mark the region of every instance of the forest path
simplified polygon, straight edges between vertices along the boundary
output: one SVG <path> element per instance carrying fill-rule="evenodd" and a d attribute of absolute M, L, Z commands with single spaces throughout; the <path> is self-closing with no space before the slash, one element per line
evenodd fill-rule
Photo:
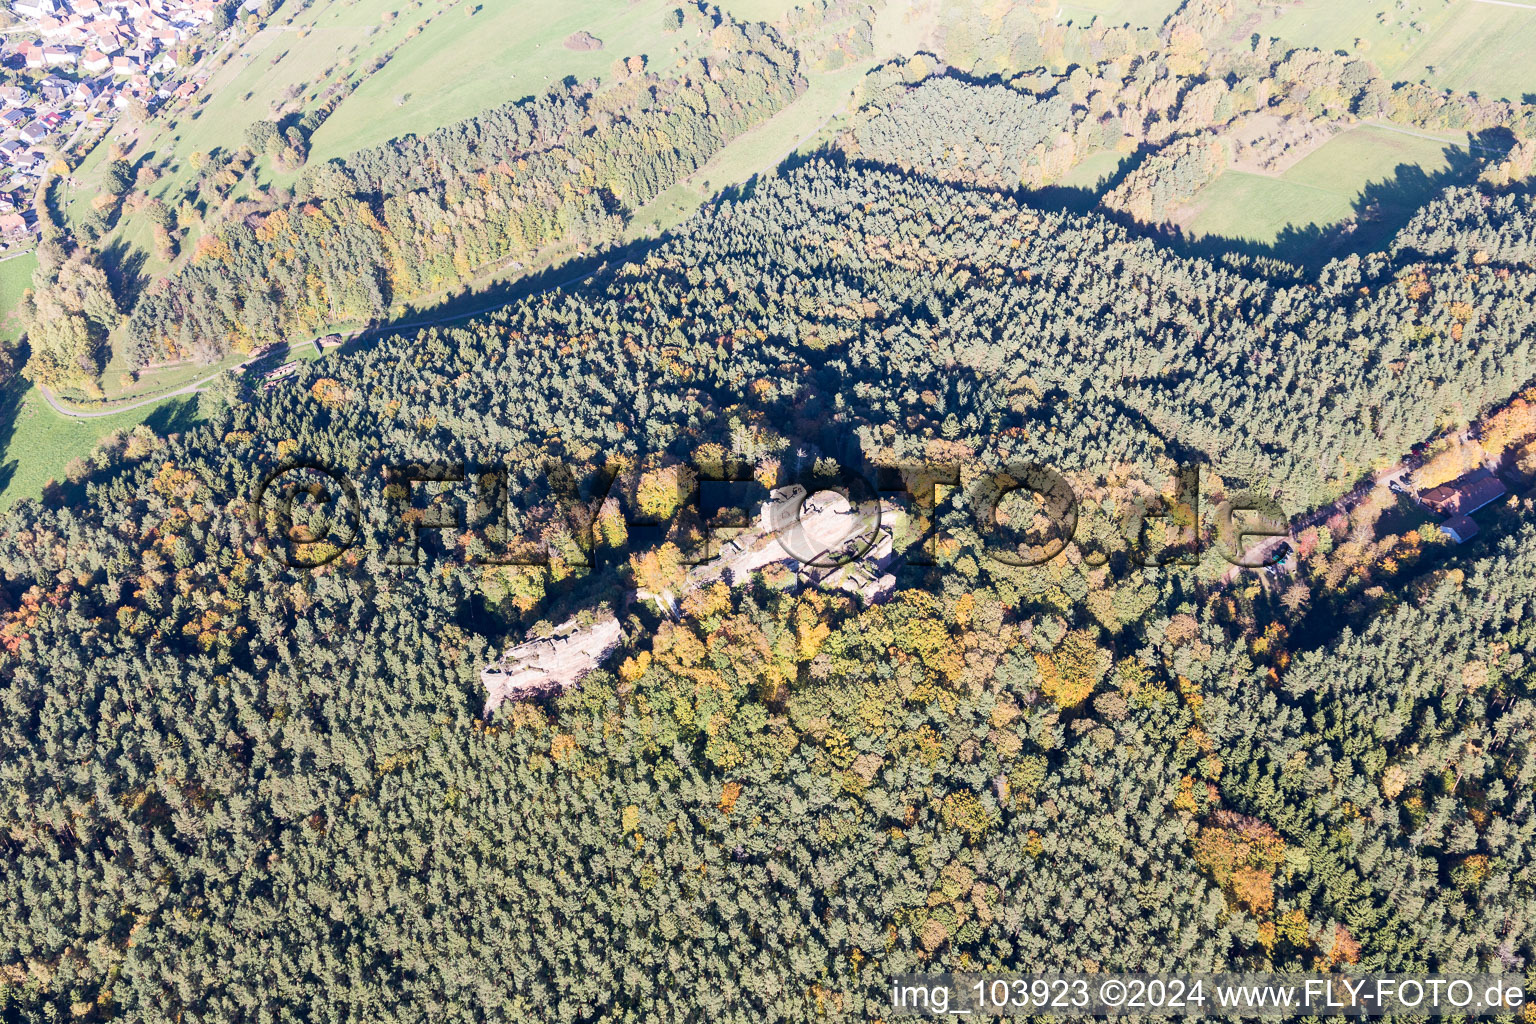
<path fill-rule="evenodd" d="M 1362 124 L 1394 133 L 1451 145 L 1465 145 L 1471 151 L 1503 156 L 1504 150 L 1482 144 L 1469 138 L 1462 141 L 1403 127 L 1380 119 L 1374 119 L 1362 122 Z M 1507 0 L 1475 0 L 1475 2 L 1498 3 L 1505 3 Z M 1517 4 L 1509 3 L 1510 6 L 1526 6 Z"/>

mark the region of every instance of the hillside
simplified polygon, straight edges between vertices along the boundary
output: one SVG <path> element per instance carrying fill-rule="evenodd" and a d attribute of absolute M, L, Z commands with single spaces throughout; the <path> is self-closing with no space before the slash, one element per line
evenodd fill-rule
<path fill-rule="evenodd" d="M 1390 535 L 1364 507 L 1307 534 L 1308 560 L 1284 590 L 1217 583 L 1218 566 L 1136 568 L 1152 551 L 1112 526 L 1123 500 L 1152 496 L 1177 459 L 1208 463 L 1216 489 L 1271 485 L 1298 509 L 1433 431 L 1451 403 L 1471 417 L 1528 382 L 1535 282 L 1530 200 L 1453 194 L 1383 250 L 1295 286 L 1178 256 L 1103 217 L 1044 212 L 998 191 L 816 160 L 710 212 L 587 284 L 528 298 L 462 328 L 423 331 L 298 371 L 289 384 L 243 396 L 176 440 L 138 437 L 50 507 L 24 502 L 0 522 L 0 668 L 7 805 L 3 901 L 32 908 L 0 924 L 7 1010 L 31 1018 L 57 1002 L 107 1018 L 240 1020 L 305 1011 L 319 997 L 338 1017 L 475 1019 L 860 1020 L 878 1012 L 891 974 L 985 962 L 1020 969 L 1492 968 L 1531 957 L 1533 641 L 1530 501 L 1510 506 L 1477 544 L 1455 549 L 1418 530 Z M 938 511 L 933 566 L 904 538 L 902 578 L 889 602 L 867 605 L 775 571 L 691 592 L 676 620 L 627 592 L 667 586 L 696 527 L 680 504 L 678 463 L 782 483 L 821 456 L 851 467 L 955 465 L 967 488 Z M 1007 564 L 973 524 L 979 474 L 1030 458 L 1067 472 L 1087 501 L 1073 551 L 1032 568 Z M 626 637 L 611 661 L 562 698 L 504 705 L 486 722 L 478 674 L 506 641 L 605 610 L 621 618 Z M 294 535 L 256 484 L 292 460 L 326 463 L 357 488 L 359 515 L 314 491 Z M 483 485 L 403 484 L 381 469 L 451 463 Z M 517 537 L 547 542 L 547 567 L 483 564 Z M 611 476 L 618 505 L 578 514 L 560 494 L 603 495 Z M 296 572 L 271 557 L 282 547 L 325 566 Z"/>
<path fill-rule="evenodd" d="M 36 249 L 0 269 L 0 292 L 18 305 L 0 341 L 0 1020 L 236 1024 L 278 1021 L 743 1024 L 894 1020 L 892 981 L 909 972 L 1266 972 L 1294 980 L 1366 974 L 1484 974 L 1536 986 L 1536 115 L 1522 6 L 1455 0 L 1092 0 L 395 2 L 290 0 L 253 20 L 201 5 L 204 80 L 73 168 L 42 161 Z M 39 8 L 37 32 L 84 31 Z"/>

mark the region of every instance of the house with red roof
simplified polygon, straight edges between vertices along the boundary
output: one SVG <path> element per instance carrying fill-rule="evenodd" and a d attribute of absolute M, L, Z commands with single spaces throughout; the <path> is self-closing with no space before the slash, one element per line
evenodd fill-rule
<path fill-rule="evenodd" d="M 109 70 L 112 66 L 111 57 L 94 47 L 85 50 L 80 57 L 79 67 L 85 72 L 94 74 Z"/>
<path fill-rule="evenodd" d="M 32 69 L 40 69 L 44 67 L 46 62 L 42 46 L 37 43 L 29 41 L 17 46 L 17 52 L 23 59 L 27 68 Z"/>

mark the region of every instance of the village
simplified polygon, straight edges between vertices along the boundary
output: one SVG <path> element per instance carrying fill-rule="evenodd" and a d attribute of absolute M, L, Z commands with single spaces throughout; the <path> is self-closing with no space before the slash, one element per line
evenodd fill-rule
<path fill-rule="evenodd" d="M 12 0 L 11 11 L 21 21 L 7 30 L 0 52 L 7 85 L 0 86 L 0 240 L 7 250 L 31 246 L 40 230 L 35 213 L 35 194 L 51 165 L 82 136 L 101 135 L 119 115 L 146 116 L 168 100 L 191 97 L 203 84 L 197 77 L 185 77 L 183 65 L 190 60 L 189 42 L 196 36 L 225 31 L 237 12 L 258 9 L 262 0 L 248 0 L 236 11 L 232 5 L 206 0 Z"/>

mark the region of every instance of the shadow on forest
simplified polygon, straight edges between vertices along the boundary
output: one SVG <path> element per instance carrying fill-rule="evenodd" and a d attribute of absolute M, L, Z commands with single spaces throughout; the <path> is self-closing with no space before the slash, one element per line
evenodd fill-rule
<path fill-rule="evenodd" d="M 1368 183 L 1352 202 L 1352 218 L 1326 225 L 1287 226 L 1271 244 L 1214 235 L 1192 237 L 1179 230 L 1162 236 L 1178 251 L 1222 262 L 1234 255 L 1253 261 L 1276 260 L 1296 267 L 1311 276 L 1331 259 L 1385 249 L 1419 209 L 1448 187 L 1467 184 L 1477 180 L 1487 154 L 1506 154 L 1514 141 L 1502 130 L 1480 132 L 1470 149 L 1448 144 L 1442 151 L 1447 167 L 1432 174 L 1413 164 L 1397 164 L 1392 177 Z"/>
<path fill-rule="evenodd" d="M 1369 182 L 1353 201 L 1349 219 L 1324 225 L 1289 225 L 1271 242 L 1219 235 L 1195 235 L 1178 226 L 1149 226 L 1102 207 L 1099 203 L 1153 152 L 1145 147 L 1125 157 L 1111 173 L 1092 186 L 1047 186 L 1037 189 L 995 189 L 985 186 L 958 184 L 954 187 L 1002 192 L 1035 209 L 1072 215 L 1096 214 L 1118 222 L 1135 234 L 1151 238 L 1181 256 L 1202 258 L 1281 278 L 1300 279 L 1313 276 L 1331 259 L 1384 249 L 1423 205 L 1449 186 L 1473 183 L 1484 167 L 1486 158 L 1507 153 L 1515 141 L 1505 128 L 1478 132 L 1469 148 L 1451 144 L 1442 150 L 1447 166 L 1431 175 L 1415 164 L 1398 164 L 1390 178 Z M 784 173 L 818 157 L 915 177 L 915 172 L 884 163 L 862 160 L 847 161 L 840 151 L 826 148 L 810 154 L 792 156 L 771 173 Z M 757 177 L 721 193 L 713 203 L 750 197 L 760 181 Z"/>
<path fill-rule="evenodd" d="M 1329 224 L 1289 225 L 1270 243 L 1222 235 L 1195 235 L 1178 226 L 1162 227 L 1147 226 L 1099 205 L 1102 197 L 1116 187 L 1145 157 L 1139 153 L 1127 157 L 1115 172 L 1092 188 L 1055 186 L 1012 193 L 1023 203 L 1043 210 L 1079 215 L 1096 213 L 1120 224 L 1138 235 L 1151 238 L 1182 256 L 1201 258 L 1283 278 L 1301 279 L 1313 276 L 1331 259 L 1385 249 L 1419 209 L 1447 187 L 1472 183 L 1485 165 L 1479 154 L 1506 153 L 1513 141 L 1501 130 L 1480 133 L 1473 145 L 1474 151 L 1448 144 L 1442 152 L 1448 166 L 1431 175 L 1415 164 L 1398 164 L 1390 178 L 1369 182 L 1353 201 L 1351 218 Z"/>
<path fill-rule="evenodd" d="M 143 422 L 159 435 L 168 437 L 185 431 L 197 425 L 200 420 L 197 397 L 189 396 L 169 400 L 159 405 Z"/>
<path fill-rule="evenodd" d="M 1442 152 L 1447 166 L 1431 175 L 1415 164 L 1398 164 L 1391 177 L 1371 182 L 1353 199 L 1350 219 L 1329 224 L 1289 225 L 1271 242 L 1219 235 L 1193 235 L 1178 226 L 1160 227 L 1145 225 L 1101 206 L 1100 201 L 1154 152 L 1145 146 L 1121 160 L 1115 169 L 1092 186 L 1049 185 L 1038 189 L 1007 190 L 960 184 L 954 187 L 1000 191 L 1035 209 L 1072 215 L 1096 214 L 1118 222 L 1135 234 L 1151 238 L 1181 256 L 1202 258 L 1271 276 L 1297 280 L 1313 276 L 1331 259 L 1385 249 L 1418 210 L 1447 187 L 1475 182 L 1488 157 L 1505 155 L 1516 141 L 1507 129 L 1499 128 L 1479 132 L 1468 147 L 1450 144 Z M 878 162 L 859 160 L 847 161 L 840 151 L 827 147 L 809 154 L 795 154 L 768 173 L 783 174 L 818 158 L 915 176 L 914 172 Z M 725 190 L 711 200 L 712 205 L 749 198 L 760 184 L 760 175 Z"/>
<path fill-rule="evenodd" d="M 1223 235 L 1191 235 L 1179 226 L 1158 227 L 1142 224 L 1100 206 L 1101 200 L 1156 151 L 1144 145 L 1121 160 L 1114 170 L 1091 186 L 1047 186 L 1037 189 L 1001 189 L 953 182 L 956 187 L 1002 192 L 1035 209 L 1077 215 L 1096 213 L 1169 247 L 1178 255 L 1198 257 L 1279 278 L 1301 279 L 1313 276 L 1331 259 L 1383 249 L 1421 207 L 1446 187 L 1474 182 L 1488 157 L 1506 155 L 1517 141 L 1508 128 L 1498 127 L 1475 133 L 1468 147 L 1448 144 L 1442 152 L 1448 167 L 1431 175 L 1415 164 L 1397 164 L 1391 177 L 1367 184 L 1353 202 L 1349 219 L 1325 225 L 1289 225 L 1270 243 Z M 807 154 L 794 153 L 765 174 L 785 174 L 817 158 L 917 176 L 916 172 L 880 162 L 846 158 L 842 151 L 828 145 Z M 751 197 L 764 175 L 757 175 L 740 185 L 725 189 L 706 204 L 711 206 Z M 953 77 L 977 86 L 1006 84 L 998 77 L 951 73 Z M 1536 103 L 1536 94 L 1526 94 L 1526 103 Z"/>
<path fill-rule="evenodd" d="M 1484 157 L 1506 153 L 1515 141 L 1506 129 L 1478 132 L 1469 148 L 1448 144 L 1443 151 L 1447 167 L 1431 175 L 1415 164 L 1399 164 L 1390 178 L 1368 183 L 1353 202 L 1350 219 L 1326 225 L 1287 226 L 1271 243 L 1218 235 L 1191 235 L 1179 226 L 1151 227 L 1100 207 L 1101 199 L 1141 165 L 1153 151 L 1145 147 L 1125 157 L 1112 172 L 1090 187 L 1060 186 L 1011 190 L 946 182 L 949 187 L 999 192 L 1037 209 L 1074 215 L 1096 214 L 1118 222 L 1136 235 L 1152 239 L 1180 256 L 1201 258 L 1281 280 L 1301 281 L 1313 276 L 1331 259 L 1384 249 L 1414 214 L 1446 187 L 1473 182 L 1484 166 Z M 479 291 L 466 291 L 434 305 L 417 307 L 394 319 L 370 324 L 342 349 L 350 352 L 388 334 L 467 320 L 536 293 L 578 284 L 604 267 L 634 260 L 676 236 L 674 229 L 613 248 L 594 252 Z M 835 146 L 826 145 L 807 153 L 794 152 L 772 168 L 721 190 L 700 208 L 706 210 L 750 199 L 767 177 L 782 176 L 818 159 L 920 178 L 910 170 L 870 161 L 849 159 Z"/>
<path fill-rule="evenodd" d="M 1483 133 L 1469 147 L 1445 146 L 1446 168 L 1431 175 L 1416 165 L 1399 164 L 1385 180 L 1371 182 L 1353 199 L 1351 218 L 1341 223 L 1288 228 L 1270 243 L 1218 236 L 1191 236 L 1176 228 L 1158 230 L 1113 216 L 1136 235 L 1152 238 L 1178 255 L 1201 257 L 1286 279 L 1298 280 L 1316 273 L 1330 258 L 1384 248 L 1421 206 L 1449 186 L 1473 181 L 1484 165 L 1478 157 L 1507 151 L 1510 139 L 1497 133 Z M 394 321 L 375 325 L 347 347 L 360 346 L 384 334 L 408 331 L 426 321 L 466 320 L 524 297 L 560 286 L 572 287 L 606 267 L 640 259 L 679 234 L 671 231 L 583 257 L 483 291 L 461 294 L 435 306 L 412 311 Z M 1091 187 L 1056 187 L 1008 192 L 1020 202 L 1039 209 L 1075 215 L 1106 214 L 1100 207 L 1101 198 L 1141 165 L 1150 152 L 1140 151 L 1127 156 L 1114 171 Z M 721 191 L 705 203 L 706 210 L 751 198 L 767 176 L 782 175 L 819 159 L 847 164 L 842 152 L 826 146 L 809 153 L 793 153 L 772 169 Z M 807 439 L 844 465 L 863 465 L 855 439 L 830 431 Z M 548 595 L 554 600 L 541 614 L 568 603 L 573 609 L 591 601 L 585 585 L 574 576 Z M 505 628 L 508 611 L 480 604 L 470 614 L 482 626 L 496 618 Z M 896 168 L 853 160 L 855 164 L 901 174 L 911 174 Z M 815 410 L 800 409 L 802 424 L 816 422 Z M 1130 419 L 1142 418 L 1133 408 L 1121 410 Z M 793 422 L 796 410 L 779 410 Z M 1149 423 L 1149 434 L 1159 434 Z"/>
<path fill-rule="evenodd" d="M 355 351 L 390 333 L 422 329 L 431 326 L 446 326 L 481 315 L 487 315 L 504 306 L 536 293 L 551 291 L 560 286 L 575 286 L 607 265 L 622 263 L 643 253 L 662 239 L 641 240 L 577 257 L 510 281 L 495 283 L 479 290 L 465 291 L 434 305 L 421 307 L 408 307 L 408 311 L 393 319 L 370 323 L 342 348 L 343 353 Z"/>
<path fill-rule="evenodd" d="M 1419 209 L 1447 187 L 1475 182 L 1487 156 L 1507 153 L 1515 141 L 1505 129 L 1479 132 L 1469 148 L 1451 144 L 1442 150 L 1447 167 L 1431 175 L 1415 164 L 1398 164 L 1390 178 L 1369 182 L 1353 201 L 1350 219 L 1323 225 L 1287 225 L 1271 243 L 1220 235 L 1192 235 L 1179 226 L 1160 228 L 1139 224 L 1124 216 L 1098 207 L 1099 200 L 1117 185 L 1140 160 L 1129 156 L 1113 174 L 1094 189 L 1056 187 L 1016 193 L 1021 201 L 1040 208 L 1070 213 L 1096 212 L 1118 222 L 1138 234 L 1155 239 L 1177 253 L 1297 279 L 1314 275 L 1331 259 L 1385 249 Z"/>

